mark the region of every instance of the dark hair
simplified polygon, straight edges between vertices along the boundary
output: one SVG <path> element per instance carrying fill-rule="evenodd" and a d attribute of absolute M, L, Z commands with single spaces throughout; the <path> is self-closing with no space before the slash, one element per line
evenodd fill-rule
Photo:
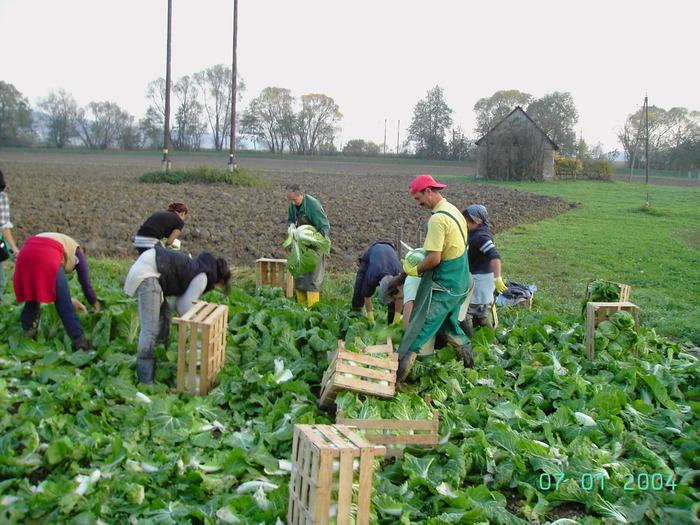
<path fill-rule="evenodd" d="M 0 170 L 0 192 L 4 191 L 6 187 L 6 185 L 3 173 L 2 174 L 2 170 Z"/>
<path fill-rule="evenodd" d="M 188 208 L 186 204 L 178 202 L 174 203 L 169 204 L 168 211 L 175 213 L 179 213 L 184 212 L 186 215 L 188 212 Z"/>
<path fill-rule="evenodd" d="M 286 184 L 285 189 L 286 193 L 293 193 L 298 194 L 304 192 L 299 184 Z"/>
<path fill-rule="evenodd" d="M 392 277 L 387 286 L 387 292 L 388 296 L 393 298 L 397 295 L 399 286 L 402 286 L 405 282 L 407 275 L 404 271 L 397 275 Z"/>
<path fill-rule="evenodd" d="M 227 260 L 221 257 L 216 258 L 217 268 L 217 284 L 219 283 L 223 284 L 224 288 L 224 294 L 228 295 L 230 291 L 230 287 L 229 283 L 231 279 L 231 274 L 229 266 Z"/>

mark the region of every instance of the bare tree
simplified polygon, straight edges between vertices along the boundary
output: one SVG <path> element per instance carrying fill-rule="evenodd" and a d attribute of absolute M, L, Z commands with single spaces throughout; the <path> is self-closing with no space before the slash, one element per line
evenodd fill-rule
<path fill-rule="evenodd" d="M 222 151 L 226 136 L 230 138 L 230 127 L 231 121 L 230 117 L 232 76 L 231 69 L 220 64 L 194 74 L 194 78 L 202 93 L 208 125 L 213 137 L 214 146 L 217 151 Z"/>
<path fill-rule="evenodd" d="M 241 119 L 241 133 L 253 137 L 258 137 L 266 142 L 271 152 L 281 152 L 285 149 L 290 132 L 293 128 L 295 119 L 293 107 L 294 99 L 289 89 L 273 87 L 266 87 L 260 95 L 250 102 Z"/>
<path fill-rule="evenodd" d="M 33 121 L 29 103 L 25 97 L 11 84 L 0 80 L 0 145 L 13 146 L 21 146 L 29 144 L 33 140 L 32 133 L 32 127 Z"/>
<path fill-rule="evenodd" d="M 37 106 L 47 114 L 48 141 L 54 146 L 60 149 L 69 143 L 70 139 L 76 136 L 75 126 L 79 111 L 78 104 L 71 95 L 61 88 L 55 91 L 51 91 L 46 98 L 40 100 Z"/>
<path fill-rule="evenodd" d="M 302 108 L 296 118 L 297 123 L 296 127 L 298 148 L 296 152 L 305 155 L 312 155 L 318 152 L 320 146 L 332 143 L 335 135 L 335 125 L 342 117 L 338 106 L 332 98 L 322 94 L 309 94 L 301 97 Z"/>
<path fill-rule="evenodd" d="M 127 127 L 133 125 L 134 117 L 119 107 L 115 102 L 91 102 L 86 109 L 79 108 L 74 130 L 87 148 L 104 150 L 116 144 Z"/>
<path fill-rule="evenodd" d="M 197 100 L 199 95 L 197 87 L 192 78 L 188 76 L 184 76 L 177 81 L 173 86 L 173 90 L 180 104 L 175 115 L 175 126 L 173 130 L 173 144 L 176 149 L 184 150 L 197 149 L 201 148 L 201 143 L 202 137 L 206 131 L 206 123 L 203 115 L 204 109 L 201 103 Z"/>

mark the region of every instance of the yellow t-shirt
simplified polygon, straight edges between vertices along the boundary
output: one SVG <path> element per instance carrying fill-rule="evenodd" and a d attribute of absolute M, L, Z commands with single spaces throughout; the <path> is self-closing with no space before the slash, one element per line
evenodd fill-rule
<path fill-rule="evenodd" d="M 432 215 L 429 220 L 428 225 L 428 230 L 423 247 L 428 251 L 437 251 L 442 252 L 441 260 L 450 260 L 458 258 L 464 253 L 466 246 L 465 242 L 468 231 L 466 221 L 460 211 L 453 205 L 448 202 L 443 197 L 432 210 Z M 443 213 L 436 213 L 440 211 L 444 211 L 450 214 L 458 222 L 462 229 L 462 233 L 455 221 L 447 215 Z"/>

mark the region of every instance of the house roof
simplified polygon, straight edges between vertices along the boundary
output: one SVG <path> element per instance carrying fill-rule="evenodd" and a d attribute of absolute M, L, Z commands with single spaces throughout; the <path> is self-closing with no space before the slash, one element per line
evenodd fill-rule
<path fill-rule="evenodd" d="M 541 133 L 549 142 L 555 150 L 560 149 L 537 124 L 533 119 L 529 117 L 525 111 L 519 106 L 518 106 L 495 125 L 483 136 L 474 143 L 479 146 L 482 141 L 507 121 L 513 118 L 516 113 L 519 117 L 521 115 L 531 122 L 535 129 Z"/>

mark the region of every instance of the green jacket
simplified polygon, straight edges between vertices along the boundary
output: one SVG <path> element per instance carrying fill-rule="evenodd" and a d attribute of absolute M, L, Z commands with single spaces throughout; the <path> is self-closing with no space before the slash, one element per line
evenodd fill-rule
<path fill-rule="evenodd" d="M 330 227 L 329 222 L 325 212 L 320 202 L 315 198 L 305 193 L 303 200 L 300 206 L 296 206 L 290 201 L 288 211 L 288 217 L 287 222 L 296 226 L 303 225 L 311 225 L 315 227 L 318 232 L 327 237 Z"/>

